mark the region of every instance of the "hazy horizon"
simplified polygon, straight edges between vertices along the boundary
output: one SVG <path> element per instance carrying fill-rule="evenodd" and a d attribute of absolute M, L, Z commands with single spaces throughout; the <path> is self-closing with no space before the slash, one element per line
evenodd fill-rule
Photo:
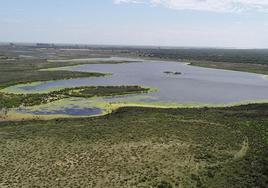
<path fill-rule="evenodd" d="M 24 0 L 5 0 L 0 2 L 0 42 L 29 43 L 50 43 L 71 44 L 94 45 L 139 46 L 202 48 L 216 48 L 261 49 L 268 48 L 268 2 L 264 0 L 254 0 L 250 1 L 244 0 L 203 0 L 205 1 L 191 0 L 187 1 L 183 0 L 106 0 L 100 1 L 94 0 L 90 1 L 80 0 L 60 0 L 56 1 L 48 0 L 44 1 Z"/>
<path fill-rule="evenodd" d="M 141 48 L 150 48 L 173 49 L 225 49 L 244 50 L 255 50 L 253 49 L 260 50 L 268 50 L 268 46 L 267 48 L 260 48 L 256 47 L 251 48 L 227 47 L 207 46 L 176 46 L 152 45 L 138 45 L 118 44 L 100 44 L 80 43 L 64 43 L 46 42 L 27 42 L 7 41 L 3 41 L 5 42 L 0 41 L 0 45 L 8 45 L 12 44 L 25 46 L 29 45 L 44 44 L 63 46 L 68 46 L 68 45 L 72 46 L 76 46 L 77 45 L 83 47 L 83 46 L 92 47 L 118 47 Z"/>

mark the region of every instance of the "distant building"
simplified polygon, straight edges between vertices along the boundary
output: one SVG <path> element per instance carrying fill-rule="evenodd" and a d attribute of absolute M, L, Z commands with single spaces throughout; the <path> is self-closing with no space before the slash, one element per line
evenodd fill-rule
<path fill-rule="evenodd" d="M 36 45 L 37 47 L 46 48 L 53 48 L 56 46 L 54 44 L 44 43 L 37 43 Z"/>

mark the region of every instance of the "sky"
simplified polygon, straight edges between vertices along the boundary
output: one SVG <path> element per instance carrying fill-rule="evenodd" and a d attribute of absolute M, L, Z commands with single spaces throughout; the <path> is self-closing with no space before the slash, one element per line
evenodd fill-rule
<path fill-rule="evenodd" d="M 214 47 L 237 48 L 268 48 L 268 0 L 0 0 L 0 42 L 29 42 L 62 43 L 113 45 L 141 45 L 164 46 L 193 47 Z"/>

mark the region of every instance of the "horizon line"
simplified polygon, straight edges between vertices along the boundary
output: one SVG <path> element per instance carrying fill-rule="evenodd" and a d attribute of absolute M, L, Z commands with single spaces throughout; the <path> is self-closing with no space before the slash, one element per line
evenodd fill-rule
<path fill-rule="evenodd" d="M 134 44 L 102 44 L 78 43 L 74 43 L 62 42 L 64 43 L 56 42 L 26 42 L 8 41 L 0 41 L 0 46 L 3 46 L 3 44 L 9 45 L 12 44 L 23 45 L 42 44 L 55 45 L 57 48 L 57 45 L 62 46 L 67 45 L 71 46 L 75 46 L 94 47 L 120 47 L 139 48 L 149 48 L 176 49 L 224 49 L 243 50 L 268 50 L 268 46 L 267 48 L 251 47 L 244 47 L 246 48 L 238 47 L 231 47 L 207 46 L 181 46 L 169 45 L 171 46 L 163 45 L 150 45 L 140 44 L 142 45 Z"/>

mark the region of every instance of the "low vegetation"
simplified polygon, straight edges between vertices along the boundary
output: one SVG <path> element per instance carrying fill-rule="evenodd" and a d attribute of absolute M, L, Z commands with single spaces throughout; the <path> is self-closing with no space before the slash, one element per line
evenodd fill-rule
<path fill-rule="evenodd" d="M 202 48 L 169 48 L 171 49 L 165 48 L 161 49 L 161 48 L 156 49 L 143 48 L 145 49 L 139 48 L 141 49 L 128 49 L 128 53 L 134 52 L 138 55 L 142 57 L 153 57 L 163 59 L 191 60 L 200 61 L 223 62 L 233 63 L 248 64 L 268 64 L 268 50 L 266 49 L 224 49 Z"/>
<path fill-rule="evenodd" d="M 128 108 L 122 108 L 112 114 L 95 118 L 51 120 L 53 121 L 5 122 L 0 123 L 0 186 L 19 187 L 33 187 L 37 186 L 48 187 L 176 187 L 265 187 L 268 182 L 268 108 L 267 104 L 261 104 L 227 108 L 174 109 Z"/>
<path fill-rule="evenodd" d="M 22 106 L 32 106 L 37 105 L 44 104 L 65 98 L 74 97 L 92 97 L 121 95 L 130 94 L 149 92 L 149 88 L 145 88 L 138 86 L 92 86 L 90 87 L 82 87 L 68 88 L 43 94 L 17 94 L 1 93 L 0 91 L 0 109 L 3 108 L 12 108 Z"/>
<path fill-rule="evenodd" d="M 139 57 L 152 59 L 163 60 L 171 60 L 176 61 L 189 62 L 193 65 L 198 66 L 212 68 L 224 69 L 240 71 L 257 73 L 264 74 L 268 74 L 268 49 L 261 49 L 257 50 L 253 49 L 223 49 L 201 48 L 192 49 L 190 48 L 177 48 L 172 49 L 164 48 L 131 48 L 129 49 L 125 49 L 122 53 L 122 49 L 117 49 L 118 54 L 122 55 L 126 55 L 126 54 Z"/>
<path fill-rule="evenodd" d="M 46 121 L 0 122 L 0 187 L 152 187 L 156 188 L 189 187 L 220 187 L 224 188 L 249 187 L 267 187 L 268 183 L 268 104 L 254 104 L 241 106 L 224 108 L 194 108 L 166 109 L 131 107 L 120 108 L 112 113 L 101 117 L 66 119 L 58 119 Z M 83 46 L 84 50 L 70 50 L 71 46 L 57 48 L 54 44 L 52 48 L 22 47 L 0 47 L 0 69 L 0 88 L 15 84 L 28 82 L 94 76 L 104 76 L 100 73 L 86 73 L 63 71 L 38 71 L 42 69 L 73 65 L 82 63 L 70 61 L 48 62 L 47 58 L 58 59 L 72 59 L 93 57 L 88 50 L 97 56 L 110 56 L 110 54 L 161 59 L 184 60 L 203 62 L 200 66 L 238 70 L 261 73 L 267 73 L 268 59 L 267 50 L 170 49 L 100 48 L 91 48 Z M 89 87 L 69 88 L 45 94 L 12 94 L 0 93 L 0 109 L 5 112 L 5 108 L 42 104 L 69 97 L 86 97 L 115 95 L 148 92 L 148 89 L 137 86 L 126 86 L 116 87 Z M 22 58 L 18 55 L 31 58 Z M 217 64 L 213 62 L 226 62 Z"/>
<path fill-rule="evenodd" d="M 193 66 L 197 66 L 209 68 L 218 69 L 222 69 L 238 71 L 248 72 L 262 74 L 268 75 L 268 65 L 258 64 L 246 64 L 236 63 L 218 62 L 208 62 L 196 61 L 192 61 L 190 64 Z"/>
<path fill-rule="evenodd" d="M 52 62 L 45 58 L 48 54 L 53 52 L 48 51 L 42 52 L 35 49 L 21 48 L 16 49 L 21 51 L 25 50 L 25 55 L 32 55 L 35 57 L 28 59 L 20 58 L 19 53 L 16 53 L 15 49 L 0 49 L 0 55 L 2 50 L 6 53 L 10 53 L 9 56 L 12 60 L 4 60 L 0 61 L 0 89 L 6 87 L 17 84 L 40 81 L 44 81 L 55 80 L 76 78 L 85 77 L 91 77 L 106 76 L 102 73 L 88 72 L 77 72 L 60 70 L 50 71 L 38 71 L 42 69 L 55 68 L 67 66 L 71 66 L 90 63 L 90 62 L 71 61 L 65 60 L 67 61 L 58 61 Z M 58 53 L 63 58 L 65 53 Z M 98 61 L 92 61 L 91 63 L 98 63 Z M 53 57 L 56 58 L 57 56 Z"/>
<path fill-rule="evenodd" d="M 48 81 L 53 80 L 68 79 L 75 78 L 90 77 L 94 77 L 103 76 L 106 74 L 98 73 L 76 72 L 68 71 L 36 71 L 8 72 L 1 72 L 0 70 L 0 89 L 3 88 L 13 85 L 39 81 Z"/>

